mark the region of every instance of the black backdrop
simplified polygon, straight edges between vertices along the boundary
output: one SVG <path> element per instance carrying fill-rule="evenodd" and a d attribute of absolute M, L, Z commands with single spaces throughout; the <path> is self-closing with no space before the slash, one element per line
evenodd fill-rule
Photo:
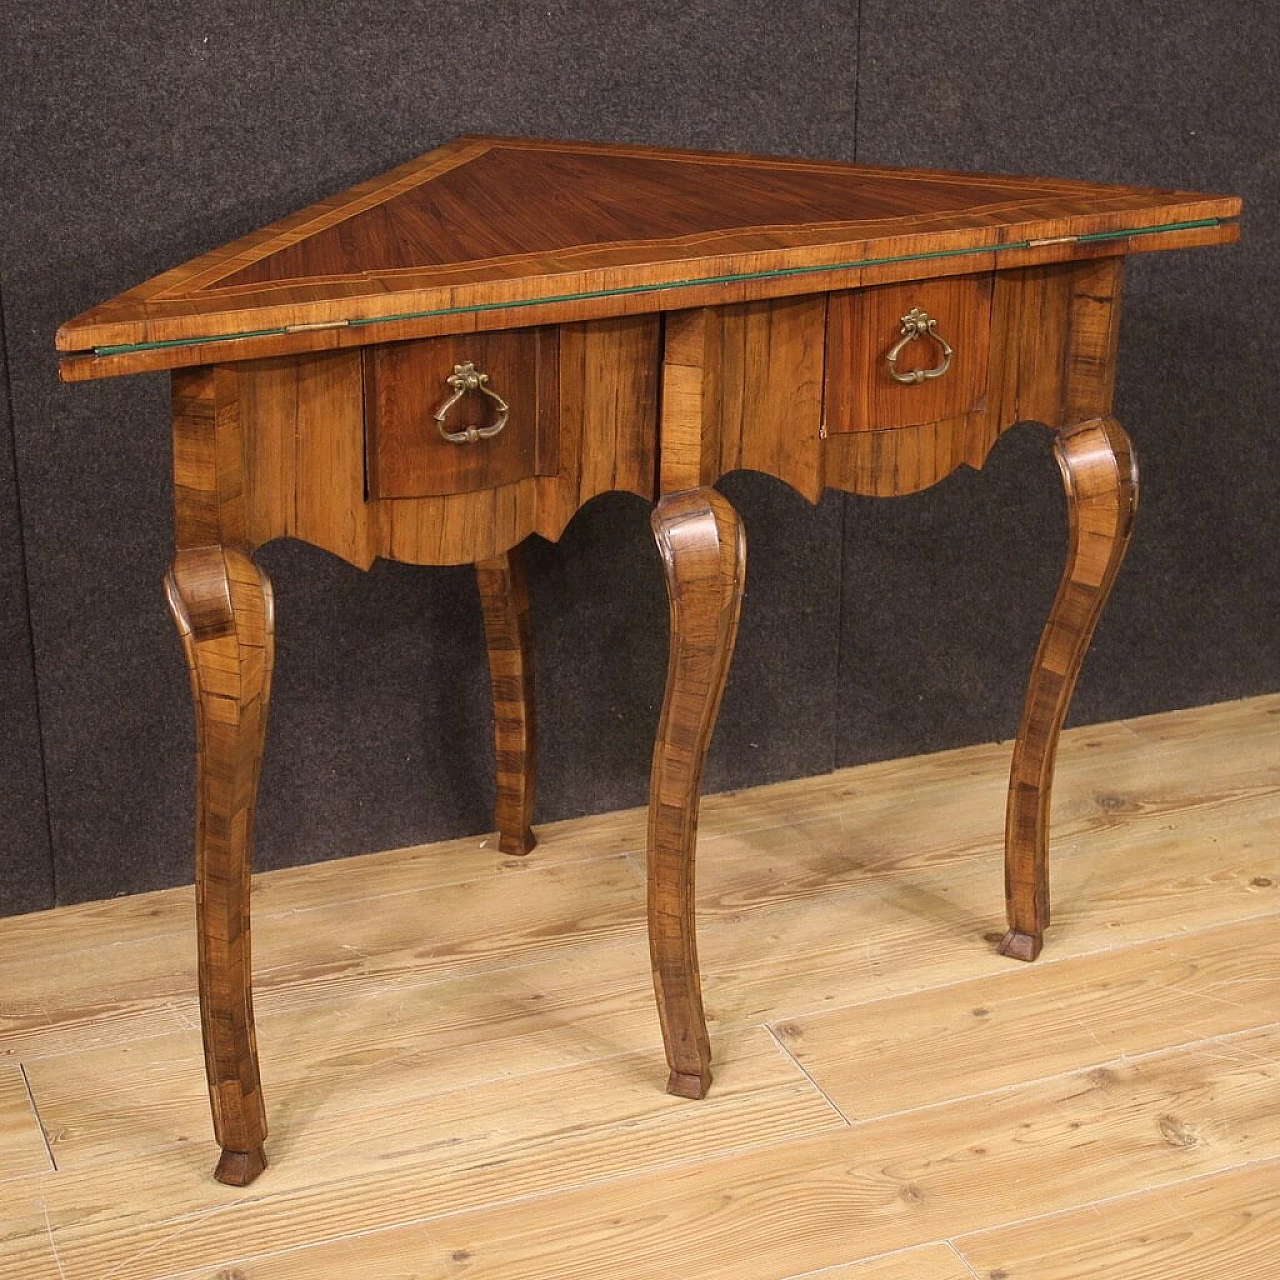
<path fill-rule="evenodd" d="M 1275 624 L 1276 350 L 1280 15 L 1263 0 L 1019 4 L 1004 0 L 688 3 L 272 2 L 195 5 L 9 0 L 0 31 L 3 231 L 0 260 L 6 394 L 0 401 L 0 905 L 8 913 L 190 879 L 191 725 L 184 671 L 159 590 L 170 552 L 166 379 L 157 375 L 61 387 L 51 341 L 59 321 L 161 270 L 466 131 L 562 136 L 1068 176 L 1236 192 L 1247 198 L 1243 246 L 1134 258 L 1129 274 L 1117 409 L 1141 449 L 1145 487 L 1137 537 L 1082 678 L 1072 719 L 1084 722 L 1248 695 L 1280 686 Z M 887 502 L 828 494 L 815 509 L 774 480 L 743 473 L 723 482 L 746 520 L 751 558 L 741 640 L 707 775 L 712 790 L 1009 735 L 1064 547 L 1062 503 L 1045 433 L 1026 426 L 1004 438 L 982 475 L 962 471 L 923 495 Z M 278 673 L 259 821 L 259 866 L 275 866 L 486 829 L 492 792 L 487 691 L 477 599 L 469 570 L 378 565 L 367 575 L 302 545 L 277 543 L 262 553 L 280 604 Z M 665 661 L 665 601 L 642 502 L 610 494 L 582 511 L 559 545 L 531 545 L 542 738 L 540 820 L 642 802 Z"/>

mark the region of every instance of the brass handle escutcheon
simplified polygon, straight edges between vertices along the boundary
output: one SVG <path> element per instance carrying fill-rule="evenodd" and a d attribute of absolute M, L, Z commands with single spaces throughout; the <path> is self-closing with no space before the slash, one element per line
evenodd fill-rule
<path fill-rule="evenodd" d="M 936 330 L 936 320 L 918 308 L 914 307 L 901 318 L 900 323 L 902 336 L 888 352 L 886 357 L 891 377 L 902 383 L 911 384 L 939 378 L 949 370 L 954 350 Z M 898 358 L 905 347 L 915 339 L 929 337 L 941 346 L 942 362 L 931 369 L 914 370 L 906 373 L 899 372 L 896 366 Z"/>
<path fill-rule="evenodd" d="M 434 414 L 441 435 L 446 441 L 459 444 L 472 443 L 497 436 L 506 426 L 510 406 L 488 384 L 488 374 L 476 370 L 472 362 L 468 361 L 454 366 L 454 372 L 446 380 L 454 391 L 440 406 Z M 468 426 L 459 431 L 451 431 L 446 428 L 446 416 L 464 396 L 473 391 L 477 391 L 492 400 L 497 409 L 497 417 L 493 423 L 485 427 Z"/>

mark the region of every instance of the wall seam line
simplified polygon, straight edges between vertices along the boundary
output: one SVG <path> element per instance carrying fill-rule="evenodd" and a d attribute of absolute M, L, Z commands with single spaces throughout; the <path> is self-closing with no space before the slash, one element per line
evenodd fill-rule
<path fill-rule="evenodd" d="M 841 767 L 841 712 L 844 674 L 846 663 L 845 602 L 847 572 L 849 511 L 853 496 L 842 490 L 840 494 L 840 548 L 837 567 L 835 693 L 833 701 L 830 743 L 830 771 Z M 854 49 L 853 143 L 852 161 L 857 164 L 859 157 L 860 94 L 862 75 L 863 0 L 855 0 L 854 13 L 855 30 Z"/>
<path fill-rule="evenodd" d="M 51 900 L 46 906 L 51 907 L 58 905 L 58 881 L 55 851 L 45 727 L 43 721 L 43 706 L 31 600 L 31 575 L 28 555 L 21 481 L 17 449 L 17 417 L 13 394 L 10 353 L 4 295 L 0 289 L 0 356 L 3 362 L 4 392 L 9 421 L 8 445 L 12 466 L 18 550 L 22 576 L 22 602 L 30 659 L 43 808 L 48 858 L 48 882 Z"/>

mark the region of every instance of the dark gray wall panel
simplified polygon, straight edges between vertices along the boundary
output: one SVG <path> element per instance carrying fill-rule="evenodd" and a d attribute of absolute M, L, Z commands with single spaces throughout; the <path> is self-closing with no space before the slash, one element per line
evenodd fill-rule
<path fill-rule="evenodd" d="M 838 674 L 840 538 L 843 502 L 840 494 L 829 492 L 816 507 L 790 488 L 757 473 L 739 473 L 725 478 L 719 486 L 743 515 L 746 529 L 748 570 L 735 660 L 722 705 L 722 726 L 713 742 L 704 789 L 718 791 L 776 779 L 821 773 L 833 768 Z"/>
<path fill-rule="evenodd" d="M 258 831 L 258 865 L 270 867 L 409 844 L 487 828 L 492 797 L 492 753 L 487 736 L 489 698 L 482 628 L 473 572 L 468 568 L 421 568 L 378 561 L 368 574 L 303 544 L 282 541 L 263 549 L 258 558 L 277 588 L 277 663 Z"/>
<path fill-rule="evenodd" d="M 266 10 L 240 0 L 212 10 L 147 3 L 113 7 L 27 1 L 9 5 L 0 92 L 0 197 L 6 234 L 0 253 L 59 896 L 68 901 L 187 880 L 190 874 L 191 728 L 184 673 L 158 587 L 170 554 L 166 383 L 160 376 L 60 387 L 50 349 L 58 321 L 160 270 L 467 130 L 617 139 L 852 158 L 866 160 L 1053 173 L 1243 192 L 1250 204 L 1242 247 L 1134 259 L 1129 279 L 1118 408 L 1142 450 L 1145 487 L 1137 540 L 1081 681 L 1075 717 L 1087 720 L 1274 689 L 1280 681 L 1273 613 L 1276 364 L 1261 316 L 1276 288 L 1277 106 L 1266 93 L 1280 49 L 1270 5 L 1041 6 L 947 0 L 910 13 L 884 0 L 855 2 L 791 4 L 782 35 L 774 4 L 345 4 Z M 982 475 L 962 471 L 928 493 L 888 503 L 829 495 L 815 510 L 776 481 L 741 475 L 724 482 L 747 522 L 750 566 L 739 651 L 708 768 L 708 787 L 727 787 L 1012 732 L 1028 663 L 1062 558 L 1063 506 L 1045 434 L 1027 426 L 1003 440 Z M 486 679 L 475 589 L 468 571 L 380 565 L 366 576 L 310 548 L 282 543 L 263 552 L 279 598 L 279 664 L 260 819 L 260 864 L 276 865 L 487 828 L 492 789 Z M 614 494 L 588 505 L 557 546 L 530 543 L 543 745 L 539 819 L 642 802 L 665 662 L 665 596 L 642 502 Z M 27 717 L 8 782 L 26 780 L 9 849 L 45 848 L 34 718 Z M 33 904 L 26 864 L 11 853 L 0 913 Z M 18 537 L 0 528 L 0 588 L 6 583 Z M 17 689 L 32 707 L 29 669 Z"/>
<path fill-rule="evenodd" d="M 0 914 L 25 912 L 54 905 L 53 869 L 49 841 L 27 597 L 9 404 L 9 389 L 3 339 L 4 327 L 0 322 Z M 3 313 L 3 298 L 0 294 L 0 318 Z"/>
<path fill-rule="evenodd" d="M 69 901 L 190 879 L 191 725 L 181 658 L 161 601 L 160 581 L 170 555 L 166 381 L 159 375 L 64 387 L 56 379 L 51 336 L 59 321 L 163 269 L 464 132 L 506 132 L 853 157 L 855 5 L 808 1 L 790 6 L 783 40 L 773 4 L 414 4 L 103 6 L 29 0 L 6 7 L 7 74 L 0 78 L 5 239 L 0 264 L 10 317 L 17 459 L 22 486 L 60 898 Z M 477 597 L 467 572 L 380 566 L 366 577 L 316 551 L 284 544 L 263 553 L 280 601 L 278 674 L 260 816 L 260 864 L 270 865 L 488 828 L 491 750 Z M 540 689 L 544 690 L 541 819 L 642 798 L 664 662 L 665 602 L 641 504 L 610 497 L 580 516 L 559 548 L 533 547 Z M 753 544 L 752 582 L 738 662 L 708 779 L 721 786 L 829 767 L 834 680 L 839 501 L 812 510 L 775 482 L 733 479 Z M 796 611 L 815 617 L 812 644 L 794 645 Z M 821 554 L 799 555 L 797 537 Z"/>
<path fill-rule="evenodd" d="M 1052 600 L 1063 553 L 1065 510 L 1046 431 L 1025 427 L 1003 436 L 981 474 L 963 468 L 929 491 L 893 500 L 848 497 L 845 524 L 838 748 L 841 763 L 902 756 L 955 744 L 999 738 L 1011 734 L 1042 621 Z M 1116 584 L 1117 597 L 1129 589 L 1127 568 Z"/>
<path fill-rule="evenodd" d="M 1116 411 L 1137 442 L 1144 482 L 1135 540 L 1081 678 L 1072 719 L 1087 722 L 1248 695 L 1280 688 L 1274 498 L 1280 463 L 1273 422 L 1280 395 L 1280 364 L 1268 352 L 1270 322 L 1257 323 L 1280 286 L 1280 238 L 1274 213 L 1280 199 L 1280 109 L 1258 86 L 1273 83 L 1280 52 L 1280 10 L 1243 1 L 1150 6 L 1076 2 L 1030 8 L 996 0 L 943 0 L 918 11 L 904 40 L 902 6 L 885 0 L 863 0 L 858 160 L 1045 174 L 1239 193 L 1247 202 L 1241 246 L 1132 258 L 1127 282 Z M 930 492 L 893 504 L 850 502 L 846 538 L 839 758 L 842 763 L 1010 735 L 1016 726 L 1022 688 L 1065 547 L 1063 506 L 1047 444 L 1026 426 L 1003 441 L 982 475 L 961 472 Z"/>

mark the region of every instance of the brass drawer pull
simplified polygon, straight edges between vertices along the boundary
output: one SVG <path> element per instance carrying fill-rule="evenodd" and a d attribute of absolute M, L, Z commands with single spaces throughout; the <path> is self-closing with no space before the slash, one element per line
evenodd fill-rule
<path fill-rule="evenodd" d="M 898 382 L 911 384 L 941 377 L 950 367 L 953 349 L 936 331 L 936 320 L 918 308 L 914 307 L 900 319 L 902 337 L 895 343 L 886 356 L 890 374 Z M 906 346 L 917 338 L 929 337 L 940 345 L 942 352 L 942 362 L 933 368 L 901 373 L 896 368 L 897 359 Z"/>
<path fill-rule="evenodd" d="M 451 443 L 473 443 L 496 436 L 505 428 L 510 406 L 488 384 L 488 374 L 476 370 L 471 361 L 454 365 L 454 372 L 445 381 L 455 389 L 434 414 L 441 436 Z M 498 411 L 495 421 L 487 427 L 468 426 L 459 431 L 449 431 L 446 427 L 446 418 L 451 409 L 467 394 L 473 391 L 478 391 L 493 401 Z"/>

